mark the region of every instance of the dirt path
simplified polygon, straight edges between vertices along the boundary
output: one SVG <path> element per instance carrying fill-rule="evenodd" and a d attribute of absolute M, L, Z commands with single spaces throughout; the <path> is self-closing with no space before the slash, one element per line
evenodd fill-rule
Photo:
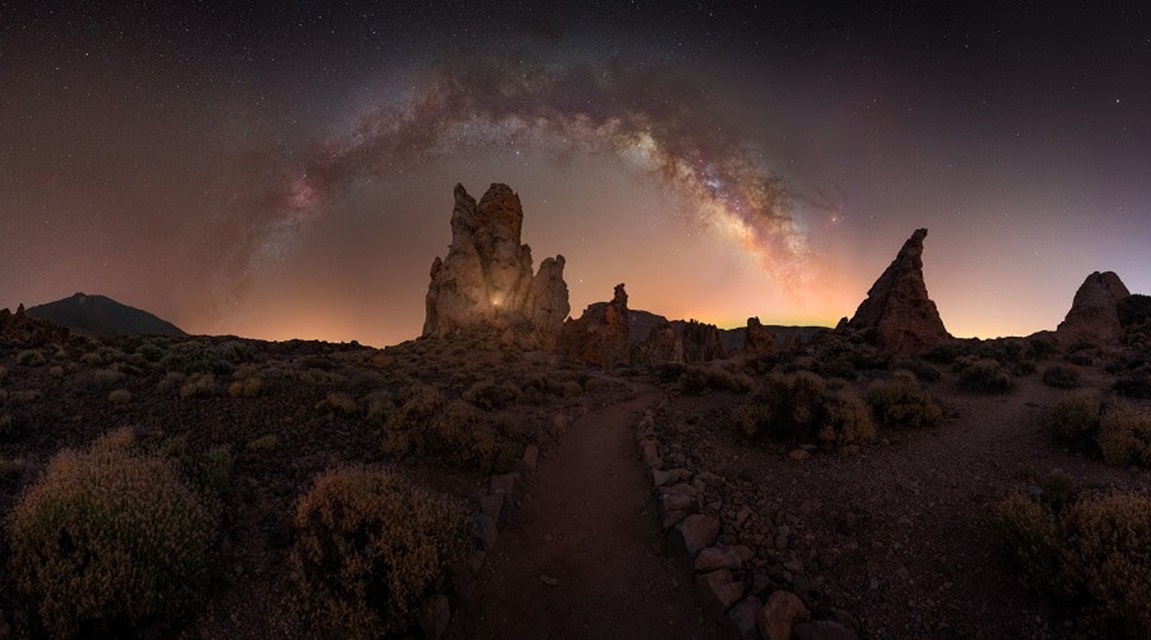
<path fill-rule="evenodd" d="M 652 387 L 641 387 L 637 397 L 593 412 L 576 421 L 553 456 L 541 462 L 540 469 L 531 480 L 521 509 L 516 510 L 481 573 L 474 599 L 462 614 L 454 616 L 449 636 L 453 638 L 663 638 L 698 639 L 719 637 L 719 629 L 701 613 L 688 573 L 662 554 L 655 502 L 634 445 L 635 427 L 644 409 L 655 405 L 661 394 Z M 541 581 L 541 574 L 558 582 L 552 587 Z"/>

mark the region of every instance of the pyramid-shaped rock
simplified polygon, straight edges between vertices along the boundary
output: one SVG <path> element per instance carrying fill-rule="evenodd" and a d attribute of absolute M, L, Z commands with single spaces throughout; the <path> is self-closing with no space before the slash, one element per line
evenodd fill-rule
<path fill-rule="evenodd" d="M 1124 334 L 1118 311 L 1119 302 L 1131 295 L 1116 273 L 1110 271 L 1100 273 L 1096 271 L 1089 275 L 1076 292 L 1072 305 L 1065 318 L 1058 326 L 1056 336 L 1060 343 L 1066 346 L 1081 344 L 1097 345 L 1118 343 Z"/>
<path fill-rule="evenodd" d="M 935 303 L 929 298 L 922 271 L 923 241 L 927 234 L 927 229 L 917 229 L 905 243 L 894 260 L 877 280 L 846 326 L 850 330 L 862 333 L 871 342 L 887 353 L 902 355 L 920 354 L 951 338 L 940 317 Z"/>
<path fill-rule="evenodd" d="M 435 258 L 431 270 L 431 280 L 426 298 L 426 317 L 423 336 L 445 336 L 465 327 L 489 327 L 497 329 L 522 328 L 536 336 L 541 344 L 552 344 L 570 310 L 567 285 L 563 278 L 564 259 L 562 255 L 544 260 L 534 276 L 530 246 L 520 243 L 523 214 L 519 196 L 505 184 L 492 184 L 477 204 L 461 184 L 455 187 L 455 204 L 451 220 L 452 243 L 445 259 Z"/>

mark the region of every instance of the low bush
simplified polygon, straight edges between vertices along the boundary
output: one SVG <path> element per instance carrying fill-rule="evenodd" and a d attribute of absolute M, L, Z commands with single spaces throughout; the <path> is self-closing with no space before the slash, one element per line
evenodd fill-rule
<path fill-rule="evenodd" d="M 879 425 L 885 428 L 910 428 L 935 427 L 941 424 L 944 416 L 942 408 L 933 396 L 924 389 L 913 375 L 909 373 L 905 375 L 897 375 L 890 380 L 878 381 L 872 384 L 867 391 L 866 399 Z"/>
<path fill-rule="evenodd" d="M 1145 366 L 1133 370 L 1119 377 L 1113 385 L 1113 389 L 1120 394 L 1130 398 L 1151 398 L 1151 367 Z"/>
<path fill-rule="evenodd" d="M 235 398 L 243 397 L 248 398 L 259 396 L 263 388 L 263 379 L 254 376 L 232 381 L 228 388 L 228 396 Z"/>
<path fill-rule="evenodd" d="M 87 455 L 66 451 L 53 458 L 44 477 L 31 487 L 7 517 L 12 556 L 11 567 L 15 587 L 33 603 L 44 626 L 55 636 L 96 635 L 119 636 L 153 623 L 161 626 L 195 609 L 207 593 L 209 553 L 216 533 L 216 520 L 164 459 L 134 453 L 113 440 L 97 443 Z"/>
<path fill-rule="evenodd" d="M 419 607 L 444 586 L 450 569 L 461 561 L 469 546 L 469 528 L 466 519 L 447 503 L 412 488 L 396 475 L 362 468 L 329 472 L 317 478 L 314 488 L 299 501 L 294 522 L 298 532 L 291 559 L 303 577 L 302 590 L 323 623 L 338 630 L 345 637 L 370 638 L 403 633 L 414 625 Z"/>
<path fill-rule="evenodd" d="M 180 388 L 179 394 L 181 398 L 190 398 L 210 396 L 216 392 L 215 376 L 210 373 L 202 373 L 200 374 L 195 374 L 186 380 Z"/>
<path fill-rule="evenodd" d="M 1053 437 L 1068 444 L 1077 449 L 1086 450 L 1093 448 L 1099 429 L 1102 404 L 1099 394 L 1093 390 L 1074 394 L 1059 401 L 1044 413 L 1041 420 L 1044 427 Z"/>
<path fill-rule="evenodd" d="M 959 382 L 961 387 L 977 392 L 997 394 L 1009 392 L 1015 388 L 1015 383 L 1010 372 L 996 360 L 988 359 L 981 359 L 964 362 L 959 370 Z"/>
<path fill-rule="evenodd" d="M 922 359 L 916 358 L 906 358 L 894 361 L 891 366 L 891 371 L 908 371 L 914 374 L 917 379 L 923 383 L 930 383 L 939 381 L 942 377 L 942 375 L 938 368 Z"/>
<path fill-rule="evenodd" d="M 114 386 L 119 384 L 125 380 L 127 376 L 123 373 L 109 369 L 102 369 L 96 371 L 93 375 L 93 382 L 97 387 L 106 388 Z"/>
<path fill-rule="evenodd" d="M 1100 636 L 1141 638 L 1151 636 L 1151 498 L 1136 494 L 1077 496 L 1063 504 L 1016 495 L 1001 502 L 996 511 L 997 519 L 1010 551 L 1032 588 L 1086 613 L 1082 617 Z"/>
<path fill-rule="evenodd" d="M 16 363 L 23 366 L 36 367 L 44 365 L 47 361 L 47 359 L 42 351 L 34 349 L 20 351 L 16 357 Z"/>
<path fill-rule="evenodd" d="M 359 409 L 358 405 L 354 399 L 346 393 L 334 392 L 329 392 L 320 404 L 331 412 L 347 416 L 353 416 L 359 414 Z"/>
<path fill-rule="evenodd" d="M 526 436 L 513 422 L 495 417 L 479 410 L 466 401 L 456 400 L 448 403 L 441 393 L 432 387 L 419 386 L 410 390 L 406 401 L 399 408 L 388 415 L 385 423 L 383 449 L 388 456 L 398 458 L 410 454 L 433 456 L 454 466 L 487 472 L 508 470 L 521 453 Z"/>
<path fill-rule="evenodd" d="M 110 392 L 108 396 L 109 402 L 116 405 L 123 405 L 129 403 L 132 398 L 132 394 L 128 391 L 124 389 L 117 389 Z"/>
<path fill-rule="evenodd" d="M 768 376 L 761 387 L 745 402 L 733 408 L 732 419 L 745 436 L 752 438 L 764 437 L 785 442 L 789 444 L 817 442 L 833 447 L 863 443 L 875 439 L 875 428 L 870 413 L 864 403 L 848 392 L 831 390 L 823 379 L 813 373 L 800 372 L 791 374 Z"/>
<path fill-rule="evenodd" d="M 1107 409 L 1101 416 L 1097 441 L 1099 451 L 1106 463 L 1113 466 L 1125 467 L 1132 464 L 1151 467 L 1151 417 L 1130 406 L 1120 405 Z"/>
<path fill-rule="evenodd" d="M 516 403 L 521 395 L 521 391 L 514 383 L 507 381 L 502 384 L 498 384 L 490 378 L 486 378 L 473 383 L 462 395 L 463 399 L 483 410 L 500 410 Z"/>
<path fill-rule="evenodd" d="M 1042 382 L 1047 385 L 1059 388 L 1070 389 L 1079 387 L 1081 384 L 1081 369 L 1074 365 L 1065 365 L 1057 364 L 1049 367 L 1045 370 L 1042 376 Z"/>
<path fill-rule="evenodd" d="M 278 449 L 281 445 L 279 437 L 273 434 L 268 434 L 250 441 L 246 445 L 246 449 L 256 452 L 261 451 L 266 451 Z"/>

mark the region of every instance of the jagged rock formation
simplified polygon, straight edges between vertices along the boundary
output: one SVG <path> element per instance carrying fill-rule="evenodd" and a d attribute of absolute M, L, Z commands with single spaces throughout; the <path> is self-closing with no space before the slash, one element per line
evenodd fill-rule
<path fill-rule="evenodd" d="M 26 347 L 41 347 L 53 343 L 61 345 L 69 340 L 70 334 L 68 329 L 45 321 L 36 319 L 27 315 L 24 307 L 21 303 L 14 314 L 8 308 L 0 309 L 0 345 L 6 345 Z"/>
<path fill-rule="evenodd" d="M 897 256 L 869 290 L 868 295 L 844 327 L 849 331 L 861 332 L 868 341 L 888 353 L 902 355 L 920 354 L 951 338 L 944 326 L 934 302 L 929 298 L 922 272 L 923 241 L 927 234 L 927 229 L 917 229 L 904 244 Z"/>
<path fill-rule="evenodd" d="M 770 329 L 762 325 L 758 317 L 750 317 L 748 319 L 744 337 L 744 352 L 756 357 L 763 356 L 769 356 L 775 354 L 775 341 L 774 336 Z"/>
<path fill-rule="evenodd" d="M 523 211 L 518 195 L 507 185 L 493 183 L 477 204 L 461 184 L 455 187 L 455 204 L 451 220 L 452 243 L 445 259 L 436 258 L 432 265 L 426 303 L 426 317 L 423 336 L 447 336 L 463 328 L 486 327 L 503 330 L 518 328 L 543 346 L 552 346 L 570 310 L 567 285 L 563 278 L 564 256 L 545 259 L 534 277 L 530 246 L 521 242 Z"/>
<path fill-rule="evenodd" d="M 1056 336 L 1060 343 L 1066 346 L 1082 344 L 1095 345 L 1119 343 L 1123 336 L 1123 327 L 1120 321 L 1118 306 L 1120 301 L 1131 295 L 1116 273 L 1110 271 L 1101 273 L 1097 271 L 1089 275 L 1076 292 L 1072 305 L 1065 318 L 1057 327 Z"/>
<path fill-rule="evenodd" d="M 623 283 L 615 286 L 613 299 L 609 302 L 599 302 L 589 305 L 579 319 L 570 319 L 564 323 L 559 337 L 558 350 L 569 362 L 597 365 L 606 368 L 627 364 L 630 359 L 630 345 L 629 341 L 630 327 L 626 293 Z"/>
<path fill-rule="evenodd" d="M 145 335 L 187 336 L 185 332 L 174 325 L 150 313 L 118 302 L 105 296 L 77 293 L 73 296 L 27 309 L 27 316 L 48 320 L 82 334 L 108 335 L 112 336 Z"/>
<path fill-rule="evenodd" d="M 647 339 L 634 346 L 631 359 L 634 364 L 644 364 L 651 365 L 669 362 L 695 363 L 724 358 L 726 354 L 719 330 L 716 326 L 691 320 L 687 321 L 670 321 L 662 318 L 651 329 Z"/>

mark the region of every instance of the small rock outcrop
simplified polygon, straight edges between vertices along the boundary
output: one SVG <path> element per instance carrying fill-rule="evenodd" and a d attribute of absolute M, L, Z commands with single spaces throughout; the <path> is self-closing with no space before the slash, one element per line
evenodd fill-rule
<path fill-rule="evenodd" d="M 1120 318 L 1118 308 L 1120 302 L 1131 294 L 1116 273 L 1109 271 L 1100 273 L 1096 271 L 1089 275 L 1076 292 L 1071 308 L 1056 330 L 1056 338 L 1064 346 L 1083 344 L 1095 346 L 1120 342 L 1123 336 L 1123 328 Z"/>
<path fill-rule="evenodd" d="M 426 303 L 426 315 L 423 336 L 443 337 L 464 328 L 488 327 L 500 330 L 519 327 L 543 346 L 552 346 L 570 310 L 567 285 L 563 278 L 564 256 L 545 259 L 534 276 L 530 246 L 521 242 L 523 214 L 519 196 L 505 184 L 492 184 L 477 204 L 461 184 L 455 187 L 455 204 L 451 220 L 452 241 L 446 258 L 436 258 L 432 265 Z"/>
<path fill-rule="evenodd" d="M 844 326 L 847 330 L 861 333 L 873 344 L 888 353 L 900 355 L 920 354 L 951 338 L 944 326 L 934 302 L 929 298 L 922 271 L 923 241 L 927 234 L 927 229 L 917 229 L 904 244 L 897 256 L 869 290 L 867 297 L 859 306 L 854 315 Z"/>
<path fill-rule="evenodd" d="M 579 319 L 570 319 L 563 324 L 559 337 L 558 350 L 569 362 L 597 365 L 606 368 L 627 364 L 630 359 L 630 346 L 629 341 L 630 327 L 626 293 L 623 283 L 615 286 L 613 299 L 609 302 L 599 302 L 589 305 Z"/>
<path fill-rule="evenodd" d="M 775 341 L 773 333 L 766 327 L 762 325 L 758 317 L 748 317 L 744 338 L 744 352 L 755 357 L 766 356 L 772 356 L 775 352 Z"/>
<path fill-rule="evenodd" d="M 718 327 L 714 325 L 694 321 L 670 321 L 661 318 L 651 329 L 647 339 L 634 346 L 631 359 L 633 364 L 655 365 L 672 362 L 685 363 L 699 363 L 727 357 Z"/>

